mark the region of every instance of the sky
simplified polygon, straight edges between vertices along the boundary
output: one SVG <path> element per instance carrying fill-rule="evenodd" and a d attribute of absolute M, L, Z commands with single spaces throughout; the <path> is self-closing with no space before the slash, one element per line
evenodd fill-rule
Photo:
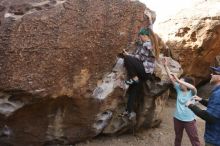
<path fill-rule="evenodd" d="M 157 16 L 156 21 L 156 23 L 169 19 L 169 17 L 173 15 L 179 11 L 184 8 L 188 8 L 192 6 L 193 4 L 193 0 L 138 0 L 140 1 L 146 5 L 146 6 L 152 10 L 156 11 Z"/>

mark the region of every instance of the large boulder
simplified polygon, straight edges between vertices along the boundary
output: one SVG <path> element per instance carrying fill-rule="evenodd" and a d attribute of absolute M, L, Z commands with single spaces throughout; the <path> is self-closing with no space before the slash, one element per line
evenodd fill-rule
<path fill-rule="evenodd" d="M 30 93 L 36 93 L 42 96 L 51 96 L 56 97 L 66 95 L 78 98 L 89 93 L 96 86 L 96 81 L 102 77 L 106 72 L 110 71 L 114 63 L 116 54 L 120 52 L 134 42 L 138 31 L 143 26 L 144 12 L 147 8 L 139 2 L 116 0 L 110 1 L 104 0 L 87 1 L 89 0 L 55 0 L 51 1 L 43 0 L 33 0 L 25 1 L 10 0 L 1 2 L 1 7 L 0 46 L 1 55 L 0 64 L 0 88 L 4 90 L 24 90 Z"/>
<path fill-rule="evenodd" d="M 122 112 L 125 108 L 126 100 L 126 89 L 122 83 L 123 79 L 121 76 L 125 75 L 122 64 L 118 65 L 121 69 L 117 70 L 111 68 L 114 66 L 117 54 L 126 48 L 133 50 L 138 30 L 146 24 L 144 20 L 144 15 L 148 15 L 153 22 L 155 19 L 155 14 L 138 1 L 122 0 L 41 0 L 9 0 L 0 2 L 0 90 L 0 145 L 14 145 L 18 146 L 31 145 L 50 145 L 75 143 L 90 138 L 94 137 L 101 133 L 110 134 L 117 134 L 126 132 L 131 130 L 131 125 L 137 129 L 141 127 L 150 127 L 158 125 L 161 121 L 160 114 L 167 98 L 169 83 L 165 74 L 164 69 L 159 62 L 155 80 L 144 85 L 144 96 L 143 100 L 137 100 L 135 106 L 136 117 L 131 120 L 125 117 L 118 117 L 118 114 Z M 181 74 L 180 66 L 177 62 L 176 65 L 170 66 L 176 74 Z"/>
<path fill-rule="evenodd" d="M 126 107 L 127 101 L 127 97 L 128 95 L 126 91 L 127 87 L 124 83 L 124 79 L 126 75 L 125 70 L 123 66 L 123 59 L 118 59 L 114 67 L 112 72 L 106 75 L 103 79 L 98 85 L 96 89 L 94 90 L 93 95 L 96 99 L 99 99 L 101 103 L 100 110 L 103 111 L 102 116 L 99 115 L 95 124 L 93 125 L 96 127 L 104 127 L 103 132 L 101 133 L 108 134 L 119 134 L 123 133 L 127 131 L 131 131 L 138 130 L 143 127 L 147 128 L 152 127 L 158 126 L 162 120 L 161 115 L 166 102 L 169 96 L 169 88 L 171 84 L 164 67 L 162 64 L 163 56 L 160 56 L 159 60 L 157 61 L 157 65 L 154 73 L 155 77 L 152 81 L 148 81 L 139 87 L 142 87 L 144 92 L 142 96 L 135 97 L 134 102 L 134 108 L 135 116 L 132 118 L 128 116 L 120 116 L 120 114 L 124 112 Z M 182 75 L 182 70 L 180 64 L 171 58 L 167 58 L 170 70 L 174 74 L 178 76 Z"/>
<path fill-rule="evenodd" d="M 0 108 L 1 117 L 0 122 L 0 144 L 21 146 L 26 145 L 41 145 L 50 146 L 58 144 L 64 145 L 74 143 L 94 137 L 101 133 L 106 134 L 120 134 L 131 131 L 138 130 L 141 128 L 146 128 L 158 126 L 162 122 L 161 115 L 167 99 L 169 95 L 169 91 L 168 89 L 170 84 L 164 68 L 160 63 L 163 58 L 162 56 L 158 62 L 155 72 L 155 79 L 142 85 L 144 90 L 143 98 L 135 98 L 135 110 L 136 116 L 131 119 L 126 116 L 119 116 L 125 109 L 127 100 L 126 95 L 126 90 L 127 88 L 123 81 L 126 73 L 121 59 L 118 60 L 112 71 L 103 76 L 102 80 L 98 81 L 97 86 L 94 90 L 91 96 L 92 98 L 80 98 L 76 99 L 65 96 L 56 98 L 45 97 L 45 98 L 22 91 L 9 91 L 1 93 Z M 182 72 L 182 70 L 177 62 L 169 58 L 169 67 L 171 72 L 180 76 Z"/>
<path fill-rule="evenodd" d="M 163 38 L 163 39 L 167 41 L 167 44 L 172 51 L 173 57 L 183 66 L 184 74 L 193 76 L 196 80 L 196 84 L 200 83 L 208 79 L 210 73 L 209 66 L 216 64 L 217 59 L 220 54 L 220 34 L 219 36 L 220 30 L 220 3 L 216 0 L 211 1 L 200 1 L 195 4 L 197 5 L 187 9 L 184 9 L 174 17 L 164 22 L 161 22 L 158 27 L 159 28 L 158 32 Z"/>

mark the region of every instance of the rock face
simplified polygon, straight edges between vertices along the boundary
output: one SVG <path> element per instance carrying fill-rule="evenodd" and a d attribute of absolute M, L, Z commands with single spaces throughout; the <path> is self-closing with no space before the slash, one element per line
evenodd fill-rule
<path fill-rule="evenodd" d="M 196 79 L 197 84 L 205 80 L 209 77 L 210 72 L 209 70 L 209 66 L 216 64 L 216 59 L 220 54 L 220 34 L 219 36 L 220 30 L 220 10 L 219 8 L 220 4 L 218 0 L 208 1 L 198 2 L 197 5 L 192 8 L 182 10 L 179 14 L 167 21 L 159 24 L 159 29 L 160 27 L 159 33 L 167 41 L 167 45 L 171 48 L 173 56 L 177 61 L 181 63 L 184 71 L 184 74 L 191 75 Z"/>
<path fill-rule="evenodd" d="M 123 64 L 117 62 L 112 72 L 112 67 L 114 66 L 117 54 L 126 48 L 133 49 L 138 30 L 145 25 L 144 17 L 144 13 L 148 15 L 153 22 L 155 19 L 155 14 L 139 2 L 127 0 L 28 0 L 9 0 L 0 2 L 0 92 L 0 145 L 11 145 L 22 146 L 27 145 L 46 146 L 58 144 L 72 144 L 90 138 L 94 137 L 101 133 L 108 134 L 118 134 L 130 131 L 132 126 L 137 130 L 141 127 L 150 127 L 158 125 L 161 121 L 160 114 L 167 98 L 169 83 L 166 78 L 164 70 L 160 65 L 159 61 L 155 80 L 144 85 L 144 96 L 142 100 L 137 99 L 135 107 L 136 117 L 130 120 L 126 117 L 118 117 L 119 113 L 124 112 L 126 101 L 126 87 L 122 84 L 124 73 Z M 181 73 L 181 68 L 177 62 L 176 64 L 170 67 L 173 72 L 179 74 Z"/>
<path fill-rule="evenodd" d="M 133 42 L 136 37 L 138 31 L 143 24 L 143 18 L 145 9 L 144 5 L 138 2 L 123 1 L 113 0 L 114 1 L 100 0 L 93 1 L 87 0 L 76 0 L 66 1 L 62 0 L 52 1 L 30 1 L 21 1 L 11 0 L 0 4 L 2 8 L 1 17 L 0 45 L 1 43 L 0 80 L 1 88 L 7 90 L 14 89 L 27 91 L 30 93 L 39 93 L 43 96 L 49 95 L 55 97 L 66 95 L 76 97 L 80 97 L 93 89 L 97 80 L 101 78 L 103 74 L 111 70 L 114 63 L 116 54 L 125 48 L 129 47 L 129 44 Z"/>
<path fill-rule="evenodd" d="M 157 66 L 155 70 L 155 74 L 156 76 L 153 81 L 148 81 L 142 85 L 144 90 L 143 97 L 140 96 L 135 98 L 134 102 L 134 106 L 135 116 L 132 118 L 126 116 L 120 117 L 122 116 L 118 116 L 125 111 L 127 100 L 127 94 L 126 90 L 121 90 L 127 88 L 123 83 L 122 77 L 125 73 L 123 69 L 120 65 L 122 64 L 120 58 L 117 63 L 113 69 L 113 72 L 107 75 L 100 84 L 94 91 L 94 96 L 102 101 L 103 103 L 101 107 L 101 111 L 108 111 L 112 112 L 110 121 L 105 127 L 103 131 L 104 134 L 119 134 L 123 133 L 127 131 L 132 131 L 140 129 L 142 127 L 148 128 L 158 126 L 162 120 L 160 116 L 165 105 L 167 99 L 169 95 L 169 90 L 168 90 L 170 83 L 167 75 L 164 68 L 161 64 L 163 57 L 159 58 Z M 169 67 L 171 72 L 179 76 L 181 75 L 182 71 L 180 64 L 169 57 L 168 61 L 170 65 Z M 122 96 L 124 91 L 125 96 Z"/>

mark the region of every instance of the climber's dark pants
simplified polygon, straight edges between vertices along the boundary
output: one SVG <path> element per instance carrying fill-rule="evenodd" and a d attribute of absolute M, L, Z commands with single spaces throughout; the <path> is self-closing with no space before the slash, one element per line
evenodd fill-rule
<path fill-rule="evenodd" d="M 135 83 L 129 86 L 127 93 L 128 93 L 128 99 L 126 111 L 130 112 L 129 113 L 133 111 L 133 107 L 135 100 L 135 98 L 143 98 L 143 83 L 147 80 L 151 78 L 151 74 L 150 73 L 146 73 L 142 62 L 136 58 L 131 56 L 125 56 L 124 59 L 124 65 L 127 71 L 127 75 L 129 79 L 134 78 L 136 76 L 138 77 L 139 81 L 138 83 Z"/>
<path fill-rule="evenodd" d="M 138 82 L 138 83 L 130 85 L 127 91 L 128 98 L 126 110 L 129 114 L 130 113 L 134 111 L 134 108 L 135 98 L 136 100 L 141 98 L 141 94 L 143 93 L 143 82 Z M 142 97 L 143 99 L 143 96 Z"/>
<path fill-rule="evenodd" d="M 127 75 L 129 79 L 130 79 L 136 76 L 140 79 L 139 80 L 145 81 L 149 75 L 146 73 L 145 72 L 145 71 L 142 61 L 141 61 L 138 59 L 132 56 L 128 56 L 128 55 L 124 57 L 124 65 L 127 71 Z"/>

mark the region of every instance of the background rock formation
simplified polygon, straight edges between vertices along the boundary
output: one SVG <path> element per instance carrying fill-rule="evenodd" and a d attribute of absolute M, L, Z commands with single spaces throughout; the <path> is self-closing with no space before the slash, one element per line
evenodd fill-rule
<path fill-rule="evenodd" d="M 144 18 L 144 14 L 152 14 L 150 17 L 153 22 L 155 19 L 155 13 L 148 9 L 142 4 L 136 1 L 124 0 L 26 0 L 16 1 L 18 0 L 2 0 L 0 3 L 0 85 L 1 92 L 0 97 L 0 144 L 21 146 L 28 145 L 53 145 L 58 143 L 63 144 L 75 143 L 95 136 L 101 133 L 109 134 L 122 133 L 131 130 L 130 123 L 138 129 L 141 127 L 151 127 L 159 124 L 161 119 L 159 115 L 167 98 L 169 83 L 159 79 L 152 83 L 146 91 L 144 99 L 145 102 L 137 102 L 142 106 L 136 106 L 137 115 L 133 122 L 127 119 L 120 118 L 114 122 L 117 117 L 118 113 L 124 111 L 126 100 L 123 89 L 114 77 L 118 71 L 112 71 L 118 53 L 125 49 L 134 49 L 134 43 L 138 30 L 145 25 Z M 177 66 L 172 66 L 180 72 L 180 67 L 177 63 Z M 160 69 L 158 74 L 161 74 Z"/>
<path fill-rule="evenodd" d="M 192 8 L 181 10 L 181 12 L 174 17 L 176 18 L 172 18 L 165 22 L 160 23 L 159 28 L 159 34 L 164 37 L 162 38 L 167 41 L 167 45 L 169 46 L 172 51 L 173 56 L 177 61 L 181 63 L 185 74 L 195 77 L 197 84 L 202 82 L 208 79 L 210 72 L 208 67 L 217 63 L 217 59 L 220 54 L 220 34 L 219 36 L 220 30 L 220 12 L 219 8 L 220 4 L 218 0 L 213 0 L 211 1 L 202 1 L 198 2 L 196 6 Z"/>

